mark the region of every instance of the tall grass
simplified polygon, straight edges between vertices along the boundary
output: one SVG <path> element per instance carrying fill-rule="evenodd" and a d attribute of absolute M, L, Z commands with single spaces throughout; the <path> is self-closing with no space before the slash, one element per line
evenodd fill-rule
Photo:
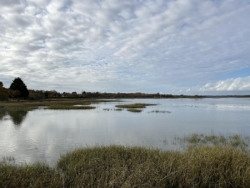
<path fill-rule="evenodd" d="M 62 157 L 57 166 L 65 173 L 65 185 L 75 187 L 80 185 L 84 187 L 247 187 L 250 183 L 250 157 L 245 153 L 233 148 L 228 147 L 224 148 L 219 146 L 211 147 L 208 146 L 190 149 L 184 152 L 164 151 L 136 147 L 132 148 L 126 147 L 111 146 L 109 147 L 100 147 L 78 150 Z"/>
<path fill-rule="evenodd" d="M 56 188 L 63 187 L 63 182 L 59 174 L 53 169 L 45 165 L 41 164 L 25 165 L 21 166 L 17 166 L 3 162 L 1 162 L 0 165 L 0 187 L 13 188 L 45 187 L 51 187 Z"/>
<path fill-rule="evenodd" d="M 184 151 L 164 151 L 139 147 L 109 146 L 107 147 L 99 147 L 87 148 L 76 150 L 61 157 L 55 168 L 50 168 L 44 165 L 39 164 L 19 166 L 11 165 L 4 162 L 0 163 L 0 187 L 171 187 L 182 187 L 186 188 L 193 187 L 249 187 L 250 183 L 250 157 L 248 153 L 239 149 L 227 146 L 204 146 L 192 147 Z"/>

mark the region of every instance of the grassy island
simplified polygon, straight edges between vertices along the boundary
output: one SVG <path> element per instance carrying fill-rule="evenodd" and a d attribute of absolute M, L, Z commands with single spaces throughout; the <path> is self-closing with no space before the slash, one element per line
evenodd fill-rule
<path fill-rule="evenodd" d="M 126 108 L 130 109 L 137 108 L 146 108 L 148 106 L 153 106 L 157 104 L 153 104 L 141 103 L 136 103 L 134 104 L 126 104 L 116 105 L 117 108 Z"/>
<path fill-rule="evenodd" d="M 138 103 L 133 103 L 135 104 L 123 104 L 117 105 L 114 107 L 119 108 L 126 108 L 127 110 L 127 111 L 131 112 L 138 113 L 142 112 L 142 108 L 146 108 L 148 106 L 153 106 L 157 104 Z"/>

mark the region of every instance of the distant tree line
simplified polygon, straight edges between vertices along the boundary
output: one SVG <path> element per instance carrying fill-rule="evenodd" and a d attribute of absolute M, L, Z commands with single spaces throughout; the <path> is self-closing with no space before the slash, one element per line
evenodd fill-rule
<path fill-rule="evenodd" d="M 13 80 L 9 88 L 8 89 L 4 87 L 3 82 L 0 81 L 0 101 L 12 99 L 18 99 L 38 100 L 52 98 L 101 98 L 105 99 L 126 98 L 201 98 L 210 97 L 208 98 L 215 97 L 250 97 L 250 95 L 239 96 L 235 95 L 221 96 L 189 95 L 174 95 L 170 94 L 150 93 L 152 94 L 138 92 L 134 93 L 109 93 L 103 92 L 105 93 L 95 92 L 89 92 L 83 91 L 82 93 L 72 92 L 65 92 L 61 93 L 56 91 L 57 90 L 35 90 L 29 89 L 28 91 L 27 87 L 20 77 L 18 77 Z"/>

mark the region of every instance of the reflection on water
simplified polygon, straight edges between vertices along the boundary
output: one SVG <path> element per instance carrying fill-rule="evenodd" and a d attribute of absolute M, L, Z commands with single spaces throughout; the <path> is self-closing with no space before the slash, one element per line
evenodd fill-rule
<path fill-rule="evenodd" d="M 26 116 L 28 112 L 29 111 L 8 111 L 8 116 L 9 114 L 15 126 L 16 125 L 21 125 L 23 121 L 24 121 Z"/>
<path fill-rule="evenodd" d="M 250 99 L 204 99 L 200 100 L 186 99 L 130 99 L 123 102 L 113 102 L 96 104 L 96 110 L 55 110 L 39 109 L 28 112 L 8 113 L 9 116 L 0 111 L 0 136 L 1 140 L 0 145 L 0 157 L 7 156 L 15 157 L 17 163 L 23 162 L 32 163 L 38 161 L 42 161 L 54 165 L 61 155 L 80 147 L 115 144 L 120 145 L 137 145 L 151 147 L 156 147 L 162 149 L 174 149 L 178 146 L 171 144 L 171 140 L 178 136 L 188 135 L 194 133 L 211 133 L 227 135 L 230 134 L 241 134 L 250 135 L 250 118 L 249 114 L 250 110 Z M 158 104 L 155 106 L 149 106 L 140 113 L 131 113 L 126 110 L 116 111 L 115 105 L 124 103 L 147 103 Z M 15 125 L 21 125 L 17 130 Z M 158 112 L 172 112 L 170 113 L 156 113 Z"/>
<path fill-rule="evenodd" d="M 10 111 L 0 110 L 0 120 L 3 120 L 1 121 L 8 119 L 8 117 L 5 117 L 9 115 L 14 125 L 21 125 L 23 121 L 24 121 L 26 116 L 28 112 L 29 111 Z"/>
<path fill-rule="evenodd" d="M 0 119 L 1 121 L 4 117 L 5 115 L 6 117 L 6 111 L 1 109 L 0 110 Z"/>

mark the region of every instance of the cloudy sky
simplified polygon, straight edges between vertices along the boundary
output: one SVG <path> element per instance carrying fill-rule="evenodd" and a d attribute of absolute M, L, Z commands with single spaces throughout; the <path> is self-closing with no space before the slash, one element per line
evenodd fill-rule
<path fill-rule="evenodd" d="M 0 0 L 0 79 L 7 88 L 15 77 L 21 77 L 29 89 L 36 89 L 66 91 L 133 92 L 187 94 L 250 94 L 250 0 Z"/>

